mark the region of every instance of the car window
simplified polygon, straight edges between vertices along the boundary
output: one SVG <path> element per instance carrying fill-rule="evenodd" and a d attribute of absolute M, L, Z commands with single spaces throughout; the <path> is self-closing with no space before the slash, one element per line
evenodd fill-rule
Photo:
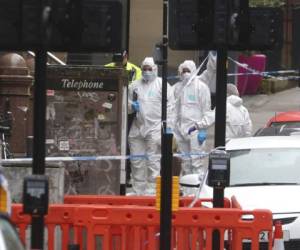
<path fill-rule="evenodd" d="M 293 128 L 300 128 L 300 122 L 274 122 L 269 126 L 278 128 L 280 129 Z"/>
<path fill-rule="evenodd" d="M 8 220 L 1 218 L 0 219 L 0 249 L 3 250 L 24 250 L 24 248 L 20 240 L 16 231 L 13 227 L 11 223 L 10 224 Z"/>
<path fill-rule="evenodd" d="M 230 186 L 235 185 L 257 183 L 282 183 L 280 184 L 296 183 L 300 184 L 300 149 L 276 148 L 274 149 L 262 149 L 238 150 L 230 151 L 231 160 L 230 161 Z"/>

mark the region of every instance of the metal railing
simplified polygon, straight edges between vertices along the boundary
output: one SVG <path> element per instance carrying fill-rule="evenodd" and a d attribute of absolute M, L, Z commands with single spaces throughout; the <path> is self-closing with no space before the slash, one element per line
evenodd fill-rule
<path fill-rule="evenodd" d="M 58 64 L 62 65 L 66 65 L 66 63 L 61 60 L 53 54 L 51 52 L 47 52 L 47 57 L 49 58 Z M 35 57 L 35 53 L 31 51 L 27 51 L 28 54 L 34 57 Z M 48 65 L 51 63 L 47 63 Z"/>

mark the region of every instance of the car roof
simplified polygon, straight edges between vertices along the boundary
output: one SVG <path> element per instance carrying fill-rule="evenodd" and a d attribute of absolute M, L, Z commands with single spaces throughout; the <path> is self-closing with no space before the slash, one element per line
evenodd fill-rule
<path fill-rule="evenodd" d="M 272 123 L 273 122 L 287 122 L 300 121 L 300 111 L 289 111 L 285 112 L 281 112 L 272 117 L 268 122 L 268 124 Z"/>
<path fill-rule="evenodd" d="M 226 150 L 235 150 L 244 149 L 275 148 L 299 148 L 300 150 L 300 136 L 295 135 L 297 136 L 271 136 L 253 137 L 235 138 L 230 140 L 226 145 Z"/>

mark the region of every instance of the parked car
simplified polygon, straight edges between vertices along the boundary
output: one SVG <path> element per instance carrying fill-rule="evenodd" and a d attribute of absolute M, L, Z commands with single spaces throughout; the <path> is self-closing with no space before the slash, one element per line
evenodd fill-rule
<path fill-rule="evenodd" d="M 253 136 L 285 136 L 296 135 L 300 135 L 300 127 L 298 128 L 286 128 L 283 126 L 272 126 L 274 127 L 269 127 L 261 128 L 256 131 Z"/>
<path fill-rule="evenodd" d="M 275 127 L 294 128 L 300 128 L 300 111 L 288 111 L 286 112 L 281 112 L 275 115 L 271 118 L 269 120 L 266 125 L 266 127 Z"/>
<path fill-rule="evenodd" d="M 286 135 L 284 136 L 291 135 L 300 134 L 300 111 L 289 111 L 285 112 L 281 112 L 275 115 L 271 118 L 268 121 L 265 126 L 265 127 L 258 129 L 254 134 L 254 136 L 275 136 Z"/>
<path fill-rule="evenodd" d="M 243 209 L 249 210 L 262 208 L 271 210 L 273 214 L 273 221 L 280 220 L 283 225 L 285 244 L 285 250 L 300 249 L 300 146 L 300 141 L 298 136 L 265 136 L 263 137 L 251 137 L 235 139 L 231 139 L 226 146 L 226 151 L 230 153 L 230 186 L 225 188 L 225 197 L 230 198 L 235 196 Z M 207 173 L 205 179 L 200 189 L 199 198 L 213 198 L 213 189 L 207 185 Z M 262 236 L 261 240 L 265 241 L 268 239 Z M 262 249 L 267 249 L 265 245 Z"/>

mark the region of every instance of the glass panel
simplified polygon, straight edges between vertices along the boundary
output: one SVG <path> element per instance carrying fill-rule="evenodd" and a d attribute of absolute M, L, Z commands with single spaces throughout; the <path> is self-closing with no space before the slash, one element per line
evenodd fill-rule
<path fill-rule="evenodd" d="M 277 149 L 271 148 L 273 149 L 263 149 L 241 150 L 231 151 L 230 185 L 255 184 L 253 183 L 262 184 L 268 184 L 275 183 L 282 184 L 295 183 L 300 184 L 300 149 L 293 149 L 281 148 Z"/>

